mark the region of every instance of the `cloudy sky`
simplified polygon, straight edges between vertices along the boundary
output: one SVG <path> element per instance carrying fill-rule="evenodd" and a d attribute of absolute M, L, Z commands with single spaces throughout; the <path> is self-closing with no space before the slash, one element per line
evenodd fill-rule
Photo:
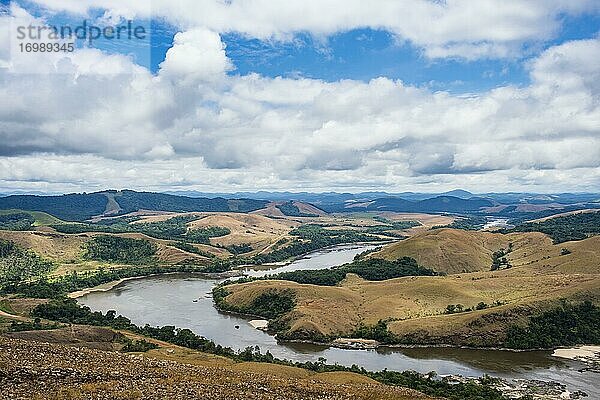
<path fill-rule="evenodd" d="M 226 191 L 261 190 L 324 191 L 442 191 L 461 187 L 476 192 L 501 191 L 561 192 L 600 190 L 600 2 L 596 0 L 381 0 L 369 2 L 358 0 L 152 0 L 58 0 L 0 1 L 0 192 L 66 192 L 118 189 Z M 91 46 L 78 41 L 74 53 L 18 53 L 17 26 L 76 26 L 85 20 L 98 26 L 115 25 L 129 19 L 151 32 L 147 41 L 101 40 Z"/>

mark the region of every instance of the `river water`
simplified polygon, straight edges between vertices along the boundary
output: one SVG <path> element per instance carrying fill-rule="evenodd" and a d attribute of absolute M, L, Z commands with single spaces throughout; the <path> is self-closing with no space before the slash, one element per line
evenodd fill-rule
<path fill-rule="evenodd" d="M 325 358 L 328 363 L 337 363 L 348 366 L 355 364 L 370 370 L 413 370 L 424 373 L 435 370 L 439 375 L 450 374 L 460 374 L 464 376 L 479 376 L 486 374 L 506 378 L 515 378 L 551 380 L 566 384 L 571 391 L 582 390 L 589 394 L 591 398 L 600 398 L 600 381 L 598 374 L 590 372 L 580 373 L 583 363 L 552 357 L 549 351 L 519 352 L 449 348 L 420 348 L 400 349 L 382 348 L 375 350 L 349 350 L 301 343 L 278 344 L 275 338 L 250 326 L 247 318 L 221 313 L 216 310 L 210 295 L 212 288 L 219 281 L 188 274 L 176 274 L 150 277 L 127 281 L 107 292 L 93 292 L 77 300 L 95 311 L 115 310 L 139 325 L 149 324 L 155 326 L 171 325 L 189 329 L 219 344 L 236 349 L 243 349 L 249 346 L 259 346 L 262 352 L 269 350 L 275 357 L 304 362 Z M 303 269 L 322 269 L 352 261 L 356 255 L 375 246 L 369 245 L 344 245 L 313 253 L 288 265 L 267 271 L 248 268 L 244 273 L 253 276 Z"/>

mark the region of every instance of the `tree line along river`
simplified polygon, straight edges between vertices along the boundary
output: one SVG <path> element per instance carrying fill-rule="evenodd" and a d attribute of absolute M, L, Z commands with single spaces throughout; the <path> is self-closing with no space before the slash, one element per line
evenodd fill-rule
<path fill-rule="evenodd" d="M 236 349 L 258 346 L 264 354 L 268 349 L 275 357 L 301 362 L 316 361 L 324 357 L 328 363 L 336 363 L 348 366 L 355 364 L 373 371 L 385 369 L 398 371 L 411 370 L 423 373 L 435 370 L 439 375 L 458 374 L 465 376 L 480 376 L 484 374 L 505 378 L 539 379 L 564 383 L 571 391 L 582 390 L 592 397 L 600 395 L 600 380 L 594 372 L 578 372 L 584 365 L 579 362 L 552 357 L 552 351 L 539 351 L 517 352 L 494 350 L 451 348 L 379 348 L 375 350 L 349 350 L 303 343 L 278 343 L 274 337 L 251 326 L 248 318 L 219 312 L 214 306 L 210 294 L 213 287 L 220 281 L 189 274 L 178 274 L 143 278 L 127 281 L 106 292 L 92 292 L 77 300 L 95 311 L 114 310 L 130 319 L 134 324 L 159 326 L 170 325 L 189 329 L 219 344 Z M 341 245 L 332 248 L 314 252 L 285 266 L 270 270 L 247 268 L 243 272 L 250 276 L 261 276 L 274 273 L 306 269 L 322 269 L 352 261 L 355 255 L 375 247 L 371 245 Z"/>

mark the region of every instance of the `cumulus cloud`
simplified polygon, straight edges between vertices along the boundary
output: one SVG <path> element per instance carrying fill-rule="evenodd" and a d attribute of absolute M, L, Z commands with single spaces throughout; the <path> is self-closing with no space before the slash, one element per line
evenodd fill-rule
<path fill-rule="evenodd" d="M 561 16 L 600 9 L 598 2 L 594 0 L 451 0 L 444 1 L 416 0 L 407 1 L 389 0 L 378 1 L 376 6 L 362 0 L 290 0 L 286 1 L 254 0 L 223 1 L 219 0 L 155 0 L 151 1 L 123 0 L 33 0 L 38 4 L 51 10 L 84 14 L 91 9 L 108 9 L 112 15 L 149 17 L 154 16 L 162 17 L 185 30 L 201 26 L 216 32 L 239 32 L 252 37 L 264 39 L 271 38 L 286 40 L 299 32 L 307 32 L 320 36 L 327 36 L 337 32 L 366 27 L 389 30 L 401 40 L 406 40 L 423 49 L 427 57 L 461 57 L 469 59 L 514 57 L 522 52 L 524 43 L 552 38 L 560 28 Z"/>
<path fill-rule="evenodd" d="M 40 60 L 37 68 L 64 68 L 58 73 L 24 75 L 10 69 L 0 71 L 0 189 L 56 190 L 61 191 L 114 187 L 155 189 L 194 188 L 201 190 L 296 189 L 312 190 L 409 189 L 414 185 L 430 190 L 464 187 L 479 190 L 526 189 L 543 191 L 588 189 L 600 187 L 600 118 L 599 79 L 600 38 L 568 42 L 548 49 L 529 64 L 532 83 L 525 87 L 506 86 L 471 96 L 459 96 L 408 85 L 400 81 L 380 78 L 365 82 L 347 80 L 332 82 L 303 78 L 268 78 L 255 74 L 236 76 L 225 74 L 231 66 L 218 33 L 205 28 L 194 28 L 179 35 L 156 76 L 122 56 L 110 56 L 96 50 L 84 49 L 57 60 L 52 57 Z"/>
<path fill-rule="evenodd" d="M 225 47 L 222 43 L 219 34 L 203 28 L 196 28 L 189 31 L 179 33 L 175 35 L 173 46 L 168 50 L 165 61 L 161 65 L 161 75 L 168 76 L 172 79 L 180 81 L 184 85 L 189 85 L 199 81 L 211 81 L 223 78 L 225 73 L 233 68 L 233 67 L 225 52 Z"/>

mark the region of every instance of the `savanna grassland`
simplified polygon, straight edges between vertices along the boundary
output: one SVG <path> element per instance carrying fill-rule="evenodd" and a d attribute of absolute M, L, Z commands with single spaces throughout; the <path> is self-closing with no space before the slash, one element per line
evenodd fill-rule
<path fill-rule="evenodd" d="M 320 339 L 352 336 L 363 327 L 375 326 L 382 320 L 399 343 L 414 344 L 447 344 L 477 346 L 501 346 L 506 338 L 507 331 L 511 326 L 526 323 L 528 317 L 556 305 L 563 299 L 577 301 L 600 300 L 600 237 L 595 236 L 581 241 L 554 244 L 548 236 L 540 233 L 516 233 L 506 234 L 448 229 L 434 229 L 385 247 L 380 252 L 370 253 L 367 257 L 393 260 L 403 257 L 413 257 L 421 266 L 427 266 L 442 276 L 414 276 L 378 281 L 367 281 L 351 273 L 335 287 L 303 284 L 281 280 L 253 282 L 226 286 L 228 294 L 224 302 L 242 306 L 250 303 L 262 293 L 274 290 L 292 292 L 295 300 L 295 308 L 277 321 L 281 337 L 293 339 Z M 491 272 L 494 253 L 505 250 L 506 264 Z M 459 305 L 459 310 L 447 310 L 451 305 Z"/>

